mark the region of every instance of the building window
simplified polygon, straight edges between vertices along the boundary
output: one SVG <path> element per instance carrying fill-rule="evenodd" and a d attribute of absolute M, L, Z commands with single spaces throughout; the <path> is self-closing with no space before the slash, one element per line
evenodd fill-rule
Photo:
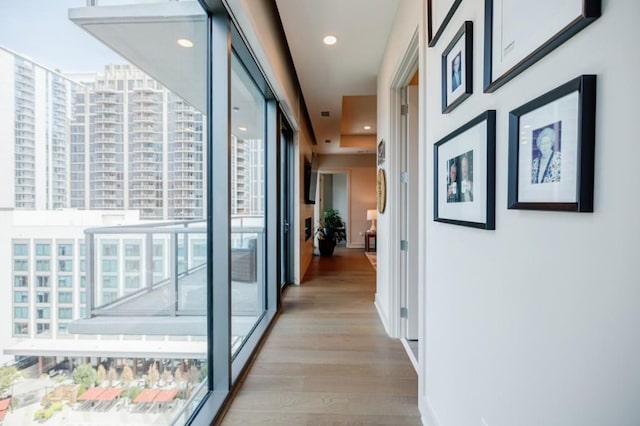
<path fill-rule="evenodd" d="M 50 244 L 47 244 L 40 243 L 36 244 L 36 256 L 50 256 Z"/>
<path fill-rule="evenodd" d="M 163 244 L 159 243 L 161 244 L 154 244 L 153 247 L 153 256 L 158 257 L 160 257 L 164 255 L 164 248 Z"/>
<path fill-rule="evenodd" d="M 140 287 L 140 277 L 138 276 L 127 276 L 125 279 L 125 287 L 128 289 L 136 289 Z"/>
<path fill-rule="evenodd" d="M 130 257 L 138 257 L 140 254 L 140 245 L 138 244 L 125 244 L 125 256 Z"/>
<path fill-rule="evenodd" d="M 19 322 L 15 322 L 17 323 L 14 323 L 14 335 L 19 336 L 28 335 L 29 333 L 28 323 Z"/>
<path fill-rule="evenodd" d="M 20 291 L 15 291 L 14 294 L 14 302 L 17 303 L 28 303 L 28 292 Z"/>
<path fill-rule="evenodd" d="M 140 261 L 138 260 L 125 260 L 125 272 L 139 272 L 140 268 Z"/>
<path fill-rule="evenodd" d="M 50 308 L 46 307 L 41 307 L 36 309 L 36 318 L 39 319 L 50 319 Z"/>
<path fill-rule="evenodd" d="M 86 288 L 86 278 L 85 276 L 81 276 L 80 279 L 80 288 Z"/>
<path fill-rule="evenodd" d="M 65 322 L 63 323 L 58 323 L 58 330 L 60 334 L 67 334 L 68 325 L 69 324 Z"/>
<path fill-rule="evenodd" d="M 14 244 L 14 256 L 18 257 L 19 256 L 28 256 L 28 244 L 24 243 L 18 243 Z"/>
<path fill-rule="evenodd" d="M 66 292 L 60 291 L 58 294 L 58 303 L 61 304 L 71 304 L 72 302 L 72 293 L 70 292 Z"/>
<path fill-rule="evenodd" d="M 102 255 L 106 257 L 113 257 L 117 256 L 118 252 L 118 248 L 117 244 L 111 243 L 103 243 L 102 248 Z"/>
<path fill-rule="evenodd" d="M 43 334 L 48 334 L 50 331 L 50 323 L 37 323 L 36 325 L 37 333 L 38 335 Z"/>
<path fill-rule="evenodd" d="M 59 260 L 58 263 L 58 271 L 61 272 L 71 272 L 72 270 L 72 261 L 70 260 Z"/>
<path fill-rule="evenodd" d="M 68 319 L 72 319 L 72 308 L 59 308 L 58 311 L 58 319 L 63 320 Z"/>
<path fill-rule="evenodd" d="M 103 301 L 102 299 L 103 304 L 106 304 L 111 302 L 117 299 L 117 293 L 113 292 L 105 292 L 107 291 L 103 292 Z"/>
<path fill-rule="evenodd" d="M 40 288 L 49 288 L 50 286 L 50 277 L 48 276 L 37 276 L 36 279 L 36 286 Z"/>
<path fill-rule="evenodd" d="M 28 308 L 26 307 L 14 307 L 14 318 L 17 319 L 28 319 Z"/>
<path fill-rule="evenodd" d="M 105 276 L 104 275 L 102 285 L 103 283 L 103 288 L 118 288 L 118 281 L 117 277 L 113 276 Z"/>
<path fill-rule="evenodd" d="M 14 271 L 28 271 L 28 261 L 26 260 L 14 260 Z"/>
<path fill-rule="evenodd" d="M 72 256 L 72 244 L 68 244 L 67 243 L 63 244 L 58 244 L 58 256 L 62 257 L 67 256 Z"/>
<path fill-rule="evenodd" d="M 107 260 L 103 259 L 102 264 L 102 268 L 103 272 L 117 272 L 117 261 L 115 260 Z"/>
<path fill-rule="evenodd" d="M 36 260 L 36 270 L 41 272 L 48 271 L 46 272 L 50 271 L 50 261 L 48 260 Z"/>
<path fill-rule="evenodd" d="M 73 277 L 69 275 L 63 275 L 58 277 L 58 287 L 61 288 L 71 288 L 73 284 Z"/>
<path fill-rule="evenodd" d="M 26 276 L 14 276 L 14 287 L 28 287 L 28 277 Z"/>
<path fill-rule="evenodd" d="M 40 292 L 36 292 L 36 303 L 49 303 L 50 299 L 49 298 L 49 292 L 45 292 L 39 291 Z"/>

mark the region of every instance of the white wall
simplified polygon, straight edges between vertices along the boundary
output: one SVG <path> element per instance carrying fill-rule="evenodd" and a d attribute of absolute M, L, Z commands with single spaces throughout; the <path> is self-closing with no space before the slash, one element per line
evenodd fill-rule
<path fill-rule="evenodd" d="M 602 1 L 602 17 L 493 94 L 482 94 L 483 40 L 483 2 L 463 1 L 436 47 L 426 49 L 426 84 L 421 91 L 426 107 L 425 173 L 426 223 L 424 296 L 420 302 L 426 317 L 421 331 L 420 406 L 425 424 L 445 426 L 576 425 L 640 425 L 640 251 L 638 247 L 640 198 L 633 194 L 635 159 L 640 158 L 640 121 L 637 116 L 640 82 L 636 77 L 640 64 L 637 29 L 640 5 L 636 0 Z M 507 209 L 508 111 L 586 72 L 598 75 L 594 213 L 561 213 Z M 486 231 L 432 222 L 432 144 L 486 109 L 497 109 L 496 231 Z M 465 19 L 474 21 L 474 94 L 450 114 L 440 114 L 440 58 L 443 50 Z M 385 295 L 385 263 L 379 258 L 378 298 Z M 379 103 L 379 128 L 383 131 L 384 112 Z M 415 25 L 412 17 L 404 17 L 404 26 Z M 382 216 L 379 227 L 388 227 L 388 218 Z M 389 91 L 383 83 L 379 95 Z M 400 24 L 393 33 L 403 34 Z"/>
<path fill-rule="evenodd" d="M 348 203 L 347 174 L 336 174 L 333 175 L 331 192 L 332 192 L 331 196 L 333 208 L 339 211 L 343 217 L 343 219 L 348 210 Z"/>

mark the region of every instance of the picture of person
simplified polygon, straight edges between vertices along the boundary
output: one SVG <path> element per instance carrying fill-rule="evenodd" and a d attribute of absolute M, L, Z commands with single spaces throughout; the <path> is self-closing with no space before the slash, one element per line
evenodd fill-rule
<path fill-rule="evenodd" d="M 462 52 L 458 52 L 451 63 L 451 91 L 454 92 L 462 84 L 461 61 L 461 56 Z"/>
<path fill-rule="evenodd" d="M 473 180 L 472 173 L 473 155 L 473 151 L 469 151 L 462 155 L 460 159 L 461 177 L 461 181 L 460 202 L 473 202 Z"/>
<path fill-rule="evenodd" d="M 458 187 L 457 166 L 457 158 L 447 160 L 448 175 L 447 180 L 447 203 L 460 202 Z"/>
<path fill-rule="evenodd" d="M 531 133 L 533 142 L 532 149 L 531 184 L 539 184 L 555 182 L 560 182 L 561 178 L 561 120 L 535 130 Z"/>

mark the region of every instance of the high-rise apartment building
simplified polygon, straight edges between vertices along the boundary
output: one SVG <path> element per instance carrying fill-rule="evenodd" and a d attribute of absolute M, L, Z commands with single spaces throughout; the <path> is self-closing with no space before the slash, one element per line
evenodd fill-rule
<path fill-rule="evenodd" d="M 71 125 L 71 207 L 86 209 L 130 209 L 139 210 L 143 219 L 190 219 L 203 217 L 204 189 L 204 174 L 203 115 L 178 96 L 133 66 L 127 65 L 108 65 L 102 74 L 70 76 L 82 82 L 85 90 L 75 92 L 75 111 Z"/>
<path fill-rule="evenodd" d="M 22 209 L 56 209 L 67 207 L 69 202 L 69 172 L 68 168 L 69 140 L 69 120 L 73 113 L 73 94 L 82 88 L 81 85 L 65 77 L 59 72 L 44 67 L 7 49 L 0 47 L 0 139 L 2 147 L 0 158 L 0 207 Z"/>

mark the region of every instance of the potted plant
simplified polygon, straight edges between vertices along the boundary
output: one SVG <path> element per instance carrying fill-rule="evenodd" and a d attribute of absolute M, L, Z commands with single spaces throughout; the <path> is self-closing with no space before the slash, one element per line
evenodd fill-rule
<path fill-rule="evenodd" d="M 325 257 L 332 256 L 337 243 L 346 240 L 346 235 L 345 224 L 340 215 L 339 211 L 334 209 L 324 210 L 323 215 L 316 230 L 316 234 L 318 239 L 318 244 L 320 255 Z"/>

